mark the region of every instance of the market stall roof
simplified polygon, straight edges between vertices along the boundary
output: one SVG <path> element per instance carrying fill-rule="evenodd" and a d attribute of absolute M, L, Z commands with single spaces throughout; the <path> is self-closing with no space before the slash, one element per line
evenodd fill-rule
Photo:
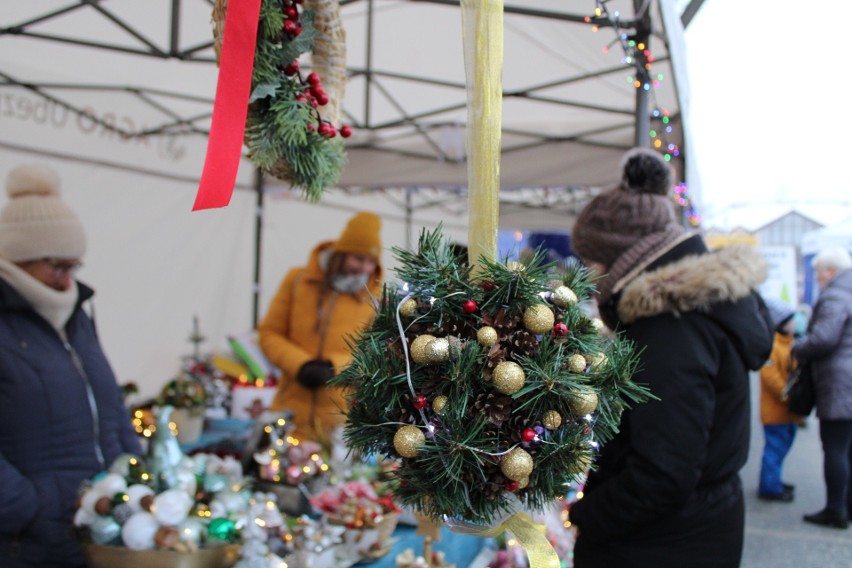
<path fill-rule="evenodd" d="M 212 45 L 211 0 L 149 0 L 145 2 L 45 0 L 8 3 L 0 15 L 0 146 L 196 182 L 201 172 L 217 75 Z M 571 188 L 610 185 L 620 154 L 655 130 L 660 144 L 684 150 L 685 109 L 681 103 L 687 85 L 679 68 L 682 25 L 701 2 L 694 0 L 681 15 L 684 0 L 567 0 L 506 0 L 505 5 L 505 45 L 503 127 L 501 180 L 503 188 Z M 348 84 L 343 113 L 356 132 L 347 142 L 349 160 L 340 187 L 465 187 L 467 176 L 464 146 L 466 99 L 459 2 L 455 0 L 340 0 L 347 37 Z M 251 187 L 251 165 L 245 161 L 238 185 Z M 643 60 L 649 60 L 650 74 L 643 80 L 636 71 Z M 639 78 L 650 86 L 647 90 L 632 85 Z"/>

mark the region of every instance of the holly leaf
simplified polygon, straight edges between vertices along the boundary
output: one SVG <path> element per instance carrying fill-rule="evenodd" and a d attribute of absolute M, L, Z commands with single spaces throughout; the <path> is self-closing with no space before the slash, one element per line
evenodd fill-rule
<path fill-rule="evenodd" d="M 272 98 L 275 96 L 279 83 L 266 83 L 257 85 L 250 95 L 249 104 L 263 98 Z"/>
<path fill-rule="evenodd" d="M 316 31 L 313 24 L 314 18 L 314 11 L 304 10 L 299 18 L 303 29 L 301 33 L 286 44 L 282 45 L 280 59 L 280 63 L 284 65 L 288 64 L 297 59 L 303 54 L 312 51 L 316 35 Z"/>

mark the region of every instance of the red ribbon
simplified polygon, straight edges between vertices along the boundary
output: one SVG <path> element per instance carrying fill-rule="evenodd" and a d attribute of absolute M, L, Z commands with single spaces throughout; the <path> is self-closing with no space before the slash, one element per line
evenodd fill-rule
<path fill-rule="evenodd" d="M 256 38 L 261 0 L 230 0 L 226 14 L 216 93 L 208 144 L 203 171 L 193 210 L 224 207 L 228 205 L 235 185 L 241 156 L 255 54 Z"/>

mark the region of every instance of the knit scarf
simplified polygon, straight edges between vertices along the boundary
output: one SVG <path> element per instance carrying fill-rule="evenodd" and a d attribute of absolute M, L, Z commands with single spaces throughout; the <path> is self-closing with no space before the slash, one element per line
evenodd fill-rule
<path fill-rule="evenodd" d="M 639 240 L 616 259 L 606 275 L 597 282 L 598 300 L 599 305 L 605 304 L 613 294 L 624 288 L 633 278 L 640 273 L 642 268 L 648 265 L 675 244 L 692 236 L 681 227 L 676 225 L 670 225 L 665 231 L 650 234 Z"/>
<path fill-rule="evenodd" d="M 47 321 L 59 334 L 64 334 L 64 329 L 74 310 L 78 299 L 79 293 L 76 281 L 72 281 L 72 285 L 67 291 L 58 291 L 44 284 L 10 261 L 0 258 L 0 277 L 25 299 L 35 311 Z"/>

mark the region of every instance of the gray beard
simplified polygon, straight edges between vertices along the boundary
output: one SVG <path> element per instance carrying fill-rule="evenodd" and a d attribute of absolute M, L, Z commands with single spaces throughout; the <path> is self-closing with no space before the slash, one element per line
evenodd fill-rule
<path fill-rule="evenodd" d="M 333 278 L 332 283 L 333 290 L 343 293 L 356 293 L 366 286 L 369 280 L 369 274 L 352 274 L 348 275 L 338 275 Z"/>

